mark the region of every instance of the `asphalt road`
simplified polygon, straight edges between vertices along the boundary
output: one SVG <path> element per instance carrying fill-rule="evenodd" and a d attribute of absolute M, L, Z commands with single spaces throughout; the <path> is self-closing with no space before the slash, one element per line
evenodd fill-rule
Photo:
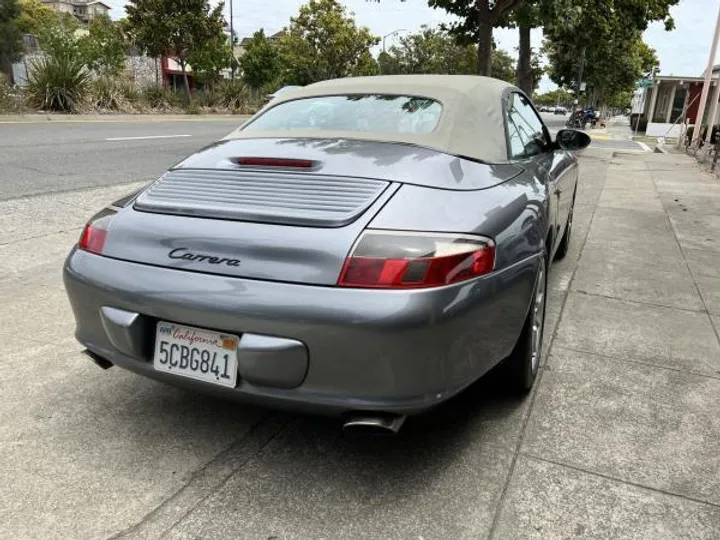
<path fill-rule="evenodd" d="M 226 135 L 242 122 L 242 118 L 214 118 L 188 121 L 160 120 L 133 122 L 122 121 L 112 122 L 49 122 L 0 124 L 0 200 L 39 194 L 152 180 L 168 167 L 200 148 Z"/>
<path fill-rule="evenodd" d="M 173 164 L 202 147 L 224 136 L 238 126 L 244 119 L 219 117 L 188 120 L 174 120 L 110 121 L 84 122 L 80 120 L 27 123 L 0 123 L 0 200 L 19 197 L 152 180 Z M 639 145 L 626 139 L 590 130 L 594 147 L 639 150 Z M 542 115 L 552 133 L 564 127 L 567 116 Z"/>

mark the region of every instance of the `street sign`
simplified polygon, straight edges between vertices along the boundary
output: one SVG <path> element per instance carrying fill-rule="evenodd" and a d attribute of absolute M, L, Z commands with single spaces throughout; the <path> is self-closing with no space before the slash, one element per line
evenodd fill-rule
<path fill-rule="evenodd" d="M 639 80 L 637 84 L 638 88 L 652 88 L 654 84 L 653 80 L 645 78 Z"/>

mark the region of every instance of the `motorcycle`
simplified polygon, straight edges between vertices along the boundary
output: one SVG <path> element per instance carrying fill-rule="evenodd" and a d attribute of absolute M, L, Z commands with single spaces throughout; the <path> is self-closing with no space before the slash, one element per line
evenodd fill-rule
<path fill-rule="evenodd" d="M 598 119 L 598 114 L 589 109 L 587 110 L 578 110 L 572 114 L 566 123 L 566 127 L 577 129 L 585 129 L 589 122 L 592 128 L 596 127 Z"/>

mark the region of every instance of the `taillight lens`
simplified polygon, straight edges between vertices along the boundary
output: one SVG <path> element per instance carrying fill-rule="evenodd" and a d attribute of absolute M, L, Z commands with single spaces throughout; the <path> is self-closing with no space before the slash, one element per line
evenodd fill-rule
<path fill-rule="evenodd" d="M 348 287 L 402 289 L 438 287 L 474 278 L 492 272 L 495 261 L 495 244 L 491 239 L 479 236 L 371 230 L 364 232 L 345 262 L 337 285 Z"/>
<path fill-rule="evenodd" d="M 117 212 L 114 208 L 106 208 L 91 218 L 84 228 L 78 243 L 78 249 L 97 254 L 102 254 L 111 220 Z"/>

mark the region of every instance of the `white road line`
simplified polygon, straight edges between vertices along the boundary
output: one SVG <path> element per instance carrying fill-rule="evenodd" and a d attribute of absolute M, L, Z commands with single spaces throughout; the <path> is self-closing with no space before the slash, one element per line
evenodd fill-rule
<path fill-rule="evenodd" d="M 635 142 L 642 148 L 644 152 L 650 152 L 651 150 L 645 143 L 638 141 L 633 141 Z"/>
<path fill-rule="evenodd" d="M 178 138 L 193 137 L 189 134 L 178 134 L 176 135 L 166 135 L 146 136 L 126 137 L 122 137 L 106 138 L 105 141 L 123 141 L 138 140 L 161 139 Z"/>

